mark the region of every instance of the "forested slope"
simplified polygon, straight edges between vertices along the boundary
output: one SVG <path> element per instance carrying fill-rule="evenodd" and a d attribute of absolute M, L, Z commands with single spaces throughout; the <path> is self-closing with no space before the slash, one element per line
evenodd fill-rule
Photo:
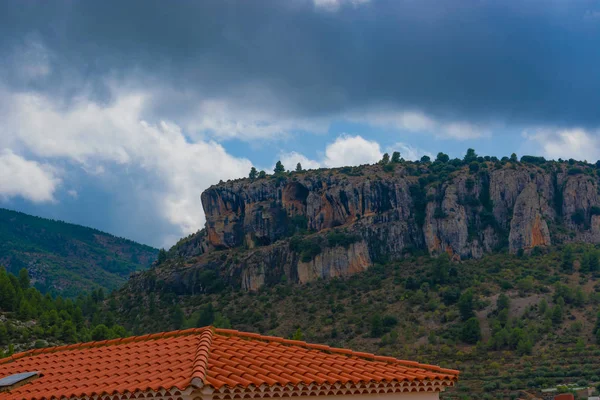
<path fill-rule="evenodd" d="M 16 274 L 23 268 L 27 269 L 31 277 L 33 285 L 42 291 L 74 296 L 82 291 L 94 289 L 100 287 L 109 290 L 119 287 L 126 281 L 130 273 L 147 268 L 156 258 L 158 250 L 87 227 L 31 216 L 26 214 L 5 209 L 0 209 L 0 265 L 4 265 L 8 271 Z"/>

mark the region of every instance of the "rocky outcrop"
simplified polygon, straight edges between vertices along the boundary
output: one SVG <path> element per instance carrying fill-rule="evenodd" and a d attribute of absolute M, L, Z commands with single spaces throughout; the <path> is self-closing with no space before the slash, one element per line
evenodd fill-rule
<path fill-rule="evenodd" d="M 572 240 L 600 243 L 600 199 L 597 174 L 594 166 L 586 165 L 575 170 L 564 163 L 547 163 L 542 166 L 522 163 L 479 161 L 478 168 L 456 165 L 402 163 L 384 166 L 376 165 L 286 174 L 253 180 L 243 179 L 212 186 L 203 193 L 201 199 L 206 217 L 205 229 L 183 240 L 170 251 L 170 262 L 154 272 L 177 292 L 202 291 L 207 283 L 199 283 L 198 271 L 212 271 L 229 284 L 249 290 L 286 280 L 303 283 L 318 279 L 349 275 L 363 270 L 376 263 L 402 258 L 407 254 L 422 251 L 434 255 L 449 253 L 453 259 L 478 258 L 487 253 L 502 249 L 515 252 Z"/>
<path fill-rule="evenodd" d="M 519 195 L 516 200 L 510 227 L 509 242 L 509 248 L 511 252 L 515 252 L 521 249 L 531 249 L 537 246 L 546 246 L 551 243 L 549 230 L 547 224 L 542 215 L 540 204 L 540 196 L 536 190 L 536 186 L 534 182 L 530 182 Z"/>

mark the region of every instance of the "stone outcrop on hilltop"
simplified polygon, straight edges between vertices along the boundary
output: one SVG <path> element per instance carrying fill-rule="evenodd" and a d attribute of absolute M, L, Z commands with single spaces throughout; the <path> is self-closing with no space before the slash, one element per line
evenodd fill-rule
<path fill-rule="evenodd" d="M 349 275 L 367 268 L 375 263 L 398 259 L 417 250 L 435 255 L 446 252 L 455 259 L 478 258 L 489 252 L 504 248 L 513 253 L 571 240 L 598 243 L 600 239 L 600 208 L 599 183 L 595 168 L 588 165 L 575 169 L 565 163 L 545 163 L 541 165 L 505 162 L 479 162 L 476 167 L 404 163 L 290 173 L 253 180 L 245 179 L 214 185 L 203 193 L 201 199 L 206 217 L 206 225 L 202 231 L 183 240 L 171 250 L 169 262 L 133 279 L 132 285 L 148 285 L 148 275 L 160 280 L 177 293 L 198 293 L 206 290 L 214 276 L 235 286 L 251 291 L 284 280 L 302 283 L 321 278 Z"/>

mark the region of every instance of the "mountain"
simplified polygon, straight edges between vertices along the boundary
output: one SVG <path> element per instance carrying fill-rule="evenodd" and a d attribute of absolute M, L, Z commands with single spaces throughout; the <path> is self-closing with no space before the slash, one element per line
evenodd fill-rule
<path fill-rule="evenodd" d="M 27 269 L 35 287 L 44 292 L 51 292 L 70 297 L 82 292 L 101 287 L 107 290 L 112 290 L 124 284 L 131 273 L 148 268 L 155 259 L 158 253 L 157 249 L 86 227 L 32 216 L 22 213 L 0 208 L 0 264 L 6 267 L 8 271 L 17 274 L 22 267 Z"/>
<path fill-rule="evenodd" d="M 468 157 L 463 160 L 447 160 L 442 153 L 435 162 L 383 162 L 376 165 L 284 173 L 259 178 L 222 182 L 207 189 L 201 198 L 207 221 L 203 230 L 180 241 L 149 270 L 132 275 L 127 284 L 113 295 L 118 321 L 136 334 L 210 324 L 290 337 L 434 363 L 462 370 L 461 383 L 442 397 L 447 399 L 528 397 L 522 391 L 540 395 L 541 388 L 564 384 L 597 385 L 600 379 L 596 372 L 600 367 L 600 317 L 596 315 L 600 297 L 600 202 L 597 166 L 573 160 L 548 161 L 536 157 L 510 158 Z"/>
<path fill-rule="evenodd" d="M 138 334 L 213 324 L 223 327 L 306 340 L 317 343 L 432 363 L 461 370 L 460 385 L 443 395 L 443 399 L 521 398 L 521 390 L 541 395 L 541 389 L 568 384 L 591 386 L 599 384 L 600 356 L 600 318 L 597 314 L 600 301 L 600 250 L 598 246 L 585 244 L 537 247 L 531 254 L 509 254 L 505 252 L 486 254 L 481 259 L 451 260 L 449 256 L 408 256 L 403 259 L 376 265 L 351 276 L 317 280 L 300 285 L 283 280 L 276 284 L 264 286 L 256 291 L 244 291 L 214 284 L 193 295 L 177 295 L 161 282 L 156 268 L 144 273 L 146 282 L 154 282 L 143 291 L 134 287 L 135 279 L 114 294 L 119 323 Z"/>
<path fill-rule="evenodd" d="M 361 166 L 274 174 L 263 178 L 230 181 L 210 187 L 201 195 L 202 205 L 206 215 L 206 227 L 196 234 L 184 239 L 170 250 L 168 260 L 154 273 L 173 291 L 180 294 L 195 294 L 205 290 L 206 280 L 214 274 L 228 285 L 245 290 L 255 290 L 284 280 L 301 283 L 338 276 L 347 276 L 366 269 L 377 263 L 399 260 L 411 254 L 428 254 L 434 256 L 445 253 L 455 260 L 481 257 L 501 250 L 513 254 L 551 245 L 573 242 L 600 243 L 600 191 L 597 166 L 582 162 L 550 162 L 541 158 L 525 156 L 521 161 L 472 156 L 472 159 L 428 162 L 392 162 Z M 134 281 L 144 288 L 143 274 Z"/>

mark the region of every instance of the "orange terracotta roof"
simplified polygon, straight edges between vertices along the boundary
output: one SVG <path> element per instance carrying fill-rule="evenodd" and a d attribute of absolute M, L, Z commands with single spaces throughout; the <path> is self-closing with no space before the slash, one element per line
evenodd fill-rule
<path fill-rule="evenodd" d="M 452 384 L 458 379 L 458 371 L 365 353 L 250 333 L 210 328 L 193 329 L 35 350 L 17 354 L 0 360 L 0 379 L 18 373 L 40 371 L 41 377 L 7 392 L 0 392 L 0 400 L 69 398 L 177 389 L 183 391 L 191 387 L 212 389 L 214 391 L 265 386 L 295 387 L 305 385 L 347 384 L 397 382 L 417 383 L 438 381 Z"/>

